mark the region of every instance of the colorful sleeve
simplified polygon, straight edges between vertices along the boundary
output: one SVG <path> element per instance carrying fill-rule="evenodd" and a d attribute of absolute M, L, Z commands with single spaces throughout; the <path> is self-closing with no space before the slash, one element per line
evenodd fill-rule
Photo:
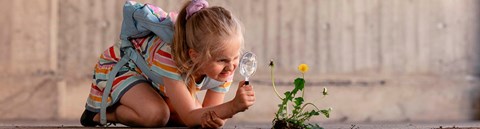
<path fill-rule="evenodd" d="M 212 88 L 210 89 L 216 92 L 224 93 L 228 92 L 231 85 L 233 81 L 233 75 L 234 77 L 233 73 L 224 84 L 217 87 Z"/>
<path fill-rule="evenodd" d="M 182 78 L 177 66 L 176 66 L 171 54 L 170 45 L 166 45 L 156 50 L 153 57 L 152 61 L 152 65 L 151 67 L 152 71 L 153 71 L 163 76 L 176 80 L 182 80 Z"/>

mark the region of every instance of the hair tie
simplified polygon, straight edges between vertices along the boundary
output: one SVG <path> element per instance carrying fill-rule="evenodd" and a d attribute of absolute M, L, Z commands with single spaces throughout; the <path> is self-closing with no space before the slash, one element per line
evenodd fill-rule
<path fill-rule="evenodd" d="M 186 9 L 187 13 L 186 18 L 187 19 L 192 15 L 202 9 L 208 7 L 208 2 L 205 0 L 192 0 L 191 2 Z"/>

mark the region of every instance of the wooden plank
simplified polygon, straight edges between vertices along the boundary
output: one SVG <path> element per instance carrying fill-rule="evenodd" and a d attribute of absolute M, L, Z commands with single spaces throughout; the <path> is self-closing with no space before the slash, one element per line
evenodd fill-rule
<path fill-rule="evenodd" d="M 446 28 L 445 30 L 446 25 L 444 21 L 447 17 L 444 12 L 445 11 L 443 10 L 448 11 L 442 7 L 444 1 L 436 1 L 429 4 L 430 10 L 426 11 L 429 15 L 428 19 L 425 19 L 427 24 L 429 25 L 424 25 L 429 27 L 428 36 L 422 37 L 427 39 L 425 43 L 431 45 L 429 45 L 431 49 L 429 52 L 430 55 L 428 59 L 430 60 L 430 66 L 429 72 L 436 73 L 440 73 L 444 71 L 445 70 L 442 66 L 445 60 L 446 59 L 450 58 L 449 55 L 446 50 L 447 50 L 446 46 L 447 42 L 446 41 L 446 37 L 449 35 L 446 35 Z M 436 4 L 431 4 L 434 3 Z"/>
<path fill-rule="evenodd" d="M 332 69 L 332 73 L 340 73 L 344 72 L 344 67 L 343 48 L 344 44 L 343 39 L 345 34 L 344 30 L 345 24 L 343 19 L 344 17 L 343 15 L 346 13 L 344 9 L 345 8 L 343 4 L 344 0 L 334 0 L 336 1 L 332 1 L 331 5 L 329 5 L 336 8 L 330 8 L 332 9 L 330 12 L 331 18 L 333 22 L 331 24 L 332 31 L 330 49 L 329 47 L 331 54 L 331 59 L 332 65 L 330 65 Z"/>
<path fill-rule="evenodd" d="M 297 0 L 295 1 L 289 2 L 289 8 L 286 8 L 287 11 L 289 11 L 291 18 L 291 30 L 289 31 L 292 39 L 290 39 L 289 47 L 288 51 L 292 52 L 291 53 L 288 58 L 290 60 L 287 69 L 291 69 L 295 70 L 298 65 L 302 63 L 305 63 L 306 58 L 303 56 L 307 49 L 309 49 L 306 42 L 305 41 L 305 16 L 305 5 L 304 7 L 305 0 Z M 310 59 L 312 59 L 311 56 Z"/>
<path fill-rule="evenodd" d="M 318 10 L 317 1 L 315 0 L 304 0 L 302 4 L 302 6 L 304 13 L 303 20 L 301 24 L 305 24 L 303 26 L 303 37 L 303 41 L 305 45 L 302 46 L 303 50 L 300 56 L 302 57 L 300 63 L 305 63 L 312 67 L 309 68 L 311 72 L 308 74 L 319 74 L 320 64 L 316 63 L 319 59 L 320 60 L 319 56 L 316 56 L 316 53 L 318 50 L 316 46 L 317 44 L 316 39 L 318 31 L 317 30 L 318 27 L 317 22 L 317 14 Z"/>
<path fill-rule="evenodd" d="M 293 35 L 291 34 L 292 26 L 292 21 L 295 20 L 289 11 L 290 7 L 290 2 L 293 2 L 291 1 L 287 2 L 281 2 L 277 11 L 279 11 L 279 25 L 280 23 L 279 30 L 279 34 L 280 40 L 278 43 L 277 54 L 279 55 L 277 60 L 276 63 L 277 68 L 281 69 L 282 71 L 287 69 L 289 68 L 290 56 L 292 54 L 290 50 L 291 46 L 292 38 Z"/>
<path fill-rule="evenodd" d="M 333 15 L 332 19 L 335 23 L 332 22 L 332 43 L 336 43 L 332 47 L 333 68 L 336 73 L 345 73 L 353 71 L 353 53 L 352 55 L 353 46 L 352 48 L 353 42 L 353 27 L 352 23 L 353 19 L 352 13 L 352 6 L 348 0 L 337 0 L 330 6 L 336 7 L 334 12 L 333 10 Z"/>
<path fill-rule="evenodd" d="M 86 42 L 86 31 L 87 27 L 85 25 L 86 21 L 82 12 L 89 10 L 82 7 L 86 7 L 89 1 L 81 0 L 60 0 L 60 7 L 61 5 L 59 16 L 60 19 L 59 24 L 59 28 L 61 31 L 59 34 L 59 40 L 60 44 L 58 45 L 59 49 L 58 53 L 59 60 L 58 60 L 61 65 L 59 65 L 59 69 L 61 70 L 64 75 L 69 75 L 69 77 L 76 77 L 74 75 L 76 71 L 72 70 L 77 68 L 80 64 L 88 65 L 92 67 L 93 63 L 88 64 L 86 63 L 78 63 L 74 60 L 84 60 L 77 56 L 81 56 L 81 49 L 87 49 L 79 46 L 82 42 Z M 85 73 L 84 71 L 80 73 Z"/>
<path fill-rule="evenodd" d="M 379 13 L 380 5 L 378 0 L 365 0 L 361 1 L 353 1 L 354 7 L 355 16 L 354 25 L 354 41 L 353 39 L 354 45 L 354 57 L 355 65 L 354 72 L 367 73 L 374 73 L 379 72 L 379 65 L 378 61 L 379 49 L 380 26 L 378 22 L 380 21 L 380 17 Z"/>
<path fill-rule="evenodd" d="M 403 56 L 404 52 L 403 53 L 404 47 L 403 48 L 404 40 L 404 31 L 405 29 L 402 23 L 404 18 L 402 7 L 402 0 L 393 0 L 391 1 L 382 1 L 382 6 L 381 15 L 382 19 L 381 24 L 382 32 L 381 36 L 382 36 L 381 40 L 382 58 L 383 63 L 382 64 L 383 72 L 390 73 L 401 73 L 404 69 L 405 56 Z"/>
<path fill-rule="evenodd" d="M 102 52 L 109 46 L 118 41 L 119 41 L 119 33 L 120 33 L 118 28 L 121 28 L 121 20 L 117 20 L 117 13 L 121 13 L 122 11 L 123 5 L 118 5 L 116 4 L 116 0 L 105 0 L 100 2 L 96 2 L 101 3 L 100 8 L 101 6 L 102 13 L 99 14 L 99 17 L 104 19 L 98 19 L 100 20 L 99 27 L 101 32 L 101 39 L 99 43 L 95 45 L 93 49 L 97 54 L 98 55 Z"/>
<path fill-rule="evenodd" d="M 447 34 L 445 19 L 449 18 L 451 17 L 446 16 L 445 12 L 450 10 L 443 7 L 445 0 L 441 0 L 443 1 L 433 1 L 431 2 L 436 4 L 430 4 L 431 9 L 429 11 L 431 18 L 430 16 L 429 21 L 431 26 L 432 24 L 430 33 L 432 38 L 428 39 L 431 40 L 428 42 L 432 48 L 430 52 L 430 62 L 432 62 L 431 66 L 434 66 L 430 70 L 431 73 L 436 73 L 436 74 L 445 72 L 446 70 L 444 66 L 445 62 L 451 58 L 447 46 Z"/>
<path fill-rule="evenodd" d="M 251 12 L 249 14 L 248 19 L 250 19 L 245 22 L 249 23 L 244 25 L 249 27 L 250 28 L 245 28 L 248 33 L 247 33 L 251 38 L 245 41 L 245 46 L 246 44 L 247 51 L 251 51 L 255 53 L 257 55 L 258 65 L 261 66 L 268 66 L 269 61 L 269 57 L 266 57 L 266 51 L 267 47 L 271 47 L 266 45 L 265 41 L 266 41 L 266 26 L 267 17 L 266 17 L 268 12 L 265 11 L 265 5 L 268 4 L 267 1 L 263 0 L 252 0 L 250 3 L 250 8 Z"/>
<path fill-rule="evenodd" d="M 416 21 L 418 18 L 418 10 L 417 12 L 418 6 L 417 1 L 405 1 L 404 0 L 402 9 L 404 13 L 404 19 L 402 24 L 404 25 L 405 30 L 404 35 L 405 49 L 405 56 L 407 57 L 405 61 L 405 73 L 413 73 L 418 70 L 418 66 L 419 64 L 417 60 L 416 59 L 418 55 L 418 50 L 419 48 L 417 47 L 418 41 L 418 31 L 416 31 L 418 24 Z"/>
<path fill-rule="evenodd" d="M 13 34 L 12 25 L 13 23 L 12 18 L 14 14 L 13 15 L 12 5 L 8 4 L 1 4 L 0 7 L 0 12 L 4 12 L 3 13 L 0 17 L 0 29 L 1 27 L 0 31 L 0 45 L 3 47 L 0 47 L 0 59 L 3 61 L 0 61 L 0 70 L 6 72 L 6 73 L 7 74 L 15 72 L 11 70 L 11 64 L 15 64 L 11 62 L 12 59 L 11 59 L 14 54 L 11 50 L 12 44 L 14 44 L 12 41 L 12 32 Z M 1 3 L 6 3 L 11 2 L 8 0 L 0 0 Z"/>
<path fill-rule="evenodd" d="M 59 4 L 58 0 L 50 0 L 50 22 L 49 27 L 50 25 L 49 31 L 50 29 L 50 34 L 49 40 L 50 40 L 49 44 L 50 48 L 49 57 L 49 67 L 52 72 L 57 72 L 58 68 L 58 30 L 58 25 L 59 17 L 58 19 L 59 8 Z"/>
<path fill-rule="evenodd" d="M 115 34 L 112 36 L 114 37 L 112 41 L 114 42 L 118 42 L 120 40 L 114 40 L 118 38 L 120 34 L 121 26 L 123 18 L 123 8 L 125 1 L 112 0 L 112 7 L 110 8 L 114 8 L 114 13 L 112 14 L 114 19 L 112 19 L 112 24 L 113 30 Z M 111 42 L 105 42 L 104 47 L 105 48 L 107 48 L 108 45 L 105 44 L 107 43 L 111 44 Z"/>
<path fill-rule="evenodd" d="M 354 49 L 354 43 L 353 39 L 354 35 L 353 28 L 355 19 L 353 7 L 352 0 L 344 0 L 346 1 L 342 1 L 343 8 L 342 8 L 344 12 L 342 16 L 341 16 L 344 23 L 341 42 L 342 54 L 342 67 L 343 67 L 341 71 L 343 73 L 348 73 L 353 72 L 354 68 Z"/>
<path fill-rule="evenodd" d="M 458 3 L 452 0 L 445 0 L 442 5 L 443 11 L 440 13 L 444 13 L 444 16 L 449 18 L 443 18 L 444 25 L 436 26 L 445 31 L 445 50 L 446 56 L 442 64 L 442 69 L 444 69 L 441 73 L 464 73 L 467 65 L 466 55 L 462 50 L 468 49 L 464 46 L 467 44 L 461 37 L 467 34 L 465 29 L 468 21 L 466 19 L 471 13 L 466 11 L 466 7 L 465 2 L 461 3 Z"/>
<path fill-rule="evenodd" d="M 37 73 L 41 74 L 48 73 L 50 65 L 49 64 L 49 39 L 50 35 L 49 29 L 50 19 L 49 21 L 50 9 L 49 9 L 51 3 L 42 1 L 17 0 L 15 1 L 10 1 L 11 5 L 15 9 L 15 13 L 12 17 L 11 46 L 11 52 L 14 53 L 10 61 L 11 70 L 17 74 L 30 73 Z"/>
<path fill-rule="evenodd" d="M 331 6 L 332 7 L 330 11 L 330 17 L 332 21 L 331 24 L 331 38 L 330 47 L 327 49 L 330 49 L 330 55 L 331 55 L 330 59 L 331 65 L 329 65 L 332 70 L 331 74 L 332 73 L 338 73 L 342 71 L 342 62 L 343 64 L 341 49 L 340 44 L 342 44 L 341 40 L 342 38 L 343 32 L 344 31 L 340 29 L 343 27 L 341 16 L 344 12 L 342 11 L 343 7 L 340 2 L 342 1 L 340 0 L 335 0 L 331 2 L 329 6 Z"/>
<path fill-rule="evenodd" d="M 80 16 L 85 19 L 84 27 L 86 32 L 81 36 L 84 36 L 83 42 L 78 42 L 78 47 L 83 48 L 79 52 L 80 56 L 76 56 L 85 62 L 89 62 L 89 65 L 79 66 L 75 69 L 69 70 L 70 72 L 77 73 L 83 71 L 92 71 L 92 66 L 94 66 L 96 61 L 97 61 L 99 56 L 106 48 L 101 46 L 106 42 L 109 44 L 107 47 L 115 44 L 111 38 L 108 42 L 104 40 L 104 35 L 106 32 L 106 25 L 107 17 L 105 17 L 106 10 L 103 9 L 103 5 L 105 1 L 98 1 L 88 0 L 85 6 L 81 6 L 82 9 L 85 10 Z M 71 60 L 71 63 L 80 63 L 80 60 Z M 81 76 L 80 74 L 76 76 Z M 94 52 L 91 51 L 94 50 Z"/>
<path fill-rule="evenodd" d="M 317 66 L 319 69 L 320 73 L 327 73 L 332 72 L 333 68 L 331 68 L 335 65 L 332 65 L 333 61 L 332 60 L 331 45 L 332 45 L 331 41 L 332 29 L 331 24 L 332 26 L 332 18 L 331 20 L 332 14 L 332 6 L 330 6 L 333 1 L 334 0 L 319 0 L 316 5 L 318 6 L 318 12 L 316 15 L 316 25 L 317 23 L 316 31 L 317 31 L 316 35 L 316 39 L 315 39 L 317 43 L 315 47 L 316 50 L 317 48 L 317 52 L 315 53 L 318 58 L 316 61 Z"/>
<path fill-rule="evenodd" d="M 245 27 L 245 31 L 244 35 L 244 39 L 245 45 L 244 43 L 245 48 L 244 49 L 248 51 L 252 51 L 256 53 L 258 53 L 257 51 L 252 48 L 260 47 L 262 47 L 255 42 L 258 42 L 254 39 L 256 38 L 255 35 L 258 34 L 256 31 L 258 28 L 254 28 L 254 26 L 257 27 L 256 20 L 257 22 L 256 16 L 252 15 L 252 8 L 253 10 L 252 3 L 253 3 L 252 0 L 243 0 L 245 1 L 241 1 L 241 3 L 236 3 L 236 5 L 241 5 L 238 11 L 237 16 L 242 17 L 241 20 L 241 21 Z M 247 27 L 248 25 L 248 28 L 246 28 Z"/>
<path fill-rule="evenodd" d="M 428 5 L 430 5 L 432 1 L 428 1 L 426 0 L 424 1 L 418 1 L 418 14 L 417 21 L 418 27 L 417 25 L 418 41 L 417 45 L 418 51 L 418 57 L 417 55 L 416 60 L 418 63 L 418 68 L 420 68 L 416 71 L 422 73 L 430 72 L 431 70 L 435 70 L 433 63 L 429 63 L 434 60 L 430 59 L 431 49 L 434 49 L 430 46 L 429 42 L 433 42 L 429 39 L 431 39 L 433 34 L 430 33 L 431 27 L 430 27 L 432 23 L 431 24 L 428 20 L 432 17 L 428 12 L 428 10 L 432 8 Z"/>
<path fill-rule="evenodd" d="M 454 41 L 455 39 L 455 34 L 460 32 L 454 30 L 458 27 L 454 22 L 454 21 L 462 19 L 457 16 L 451 14 L 455 14 L 454 13 L 459 10 L 454 6 L 458 6 L 460 4 L 455 4 L 447 2 L 450 0 L 442 0 L 442 2 L 440 2 L 439 8 L 437 12 L 440 14 L 440 19 L 441 20 L 437 21 L 436 28 L 439 31 L 444 35 L 443 40 L 443 44 L 440 52 L 443 54 L 441 59 L 440 57 L 438 62 L 441 70 L 442 71 L 435 71 L 438 73 L 452 73 L 454 71 L 452 71 L 462 66 L 451 67 L 453 66 L 448 67 L 450 64 L 455 63 L 460 63 L 460 61 L 454 61 L 456 47 L 461 46 L 462 46 L 462 43 Z"/>
<path fill-rule="evenodd" d="M 367 24 L 365 25 L 369 28 L 364 33 L 360 33 L 365 36 L 365 39 L 363 44 L 366 46 L 364 51 L 365 55 L 367 61 L 363 64 L 365 64 L 365 68 L 367 68 L 367 72 L 375 73 L 379 73 L 380 71 L 380 63 L 379 59 L 380 49 L 380 33 L 381 33 L 379 24 L 377 23 L 380 21 L 381 17 L 382 16 L 378 15 L 381 7 L 380 0 L 371 0 L 369 4 L 363 6 L 368 7 L 367 13 L 368 11 L 368 14 L 365 19 Z"/>
<path fill-rule="evenodd" d="M 105 22 L 105 17 L 103 17 L 105 12 L 102 7 L 102 2 L 90 0 L 85 2 L 78 6 L 82 11 L 79 10 L 77 18 L 81 19 L 82 22 L 79 35 L 82 39 L 78 40 L 75 45 L 70 46 L 70 49 L 76 49 L 81 48 L 80 50 L 76 51 L 78 55 L 69 54 L 68 60 L 67 64 L 80 64 L 84 63 L 86 65 L 77 65 L 67 66 L 66 72 L 73 77 L 89 76 L 93 73 L 89 72 L 82 72 L 85 71 L 92 71 L 92 66 L 94 66 L 97 61 L 99 56 L 106 48 L 98 48 L 104 44 L 103 36 L 102 36 L 105 32 L 106 23 Z M 115 43 L 111 40 L 106 43 L 110 46 Z M 93 49 L 96 52 L 92 52 Z M 75 48 L 72 47 L 75 46 Z"/>
<path fill-rule="evenodd" d="M 462 10 L 460 13 L 464 14 L 463 21 L 463 26 L 461 26 L 460 30 L 464 30 L 463 33 L 465 34 L 459 34 L 459 40 L 460 42 L 464 42 L 465 44 L 464 48 L 461 48 L 460 52 L 461 54 L 459 55 L 465 55 L 460 59 L 464 59 L 466 64 L 465 63 L 466 68 L 460 73 L 465 73 L 470 75 L 472 74 L 476 74 L 480 73 L 479 67 L 477 66 L 480 66 L 480 56 L 478 53 L 480 46 L 478 43 L 479 38 L 478 33 L 480 32 L 479 27 L 479 17 L 477 9 L 478 11 L 479 9 L 480 1 L 476 0 L 467 0 L 466 2 L 462 4 Z M 474 49 L 476 50 L 471 50 Z"/>
<path fill-rule="evenodd" d="M 367 12 L 369 8 L 368 5 L 373 5 L 368 1 L 360 1 L 356 0 L 358 1 L 352 1 L 353 11 L 354 12 L 353 17 L 354 20 L 352 21 L 354 25 L 353 26 L 353 52 L 352 50 L 354 67 L 352 72 L 359 72 L 363 70 L 366 66 L 365 66 L 368 61 L 368 59 L 366 53 L 366 48 L 369 47 L 365 42 L 366 38 L 366 34 L 364 32 L 369 30 L 366 20 L 367 14 L 368 16 Z"/>
<path fill-rule="evenodd" d="M 278 10 L 280 6 L 280 2 L 277 0 L 266 0 L 266 4 L 264 6 L 267 13 L 266 17 L 266 21 L 264 23 L 265 27 L 266 25 L 265 36 L 265 40 L 267 40 L 263 43 L 265 47 L 265 55 L 264 55 L 267 60 L 274 59 L 275 63 L 280 59 L 279 55 L 277 54 L 280 38 L 279 30 L 280 28 L 280 20 L 279 22 L 280 17 L 280 13 Z M 278 67 L 275 68 L 278 69 Z M 269 70 L 264 70 L 267 71 Z"/>
<path fill-rule="evenodd" d="M 479 49 L 480 51 L 480 46 L 478 43 L 479 38 L 478 34 L 480 31 L 480 27 L 478 23 L 480 22 L 479 17 L 477 13 L 480 8 L 478 5 L 480 5 L 480 1 L 476 0 L 470 0 L 464 3 L 463 13 L 468 12 L 466 16 L 465 14 L 465 21 L 466 19 L 465 25 L 460 29 L 465 30 L 465 34 L 461 36 L 461 41 L 466 43 L 464 51 L 465 57 L 464 57 L 466 61 L 467 65 L 466 71 L 464 73 L 471 75 L 476 75 L 480 74 L 480 70 L 479 72 L 480 66 L 480 56 L 478 53 Z"/>

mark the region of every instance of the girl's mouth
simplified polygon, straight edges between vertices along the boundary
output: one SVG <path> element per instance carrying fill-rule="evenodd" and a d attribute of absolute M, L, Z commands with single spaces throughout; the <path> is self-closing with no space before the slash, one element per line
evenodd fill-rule
<path fill-rule="evenodd" d="M 222 77 L 226 77 L 230 76 L 231 72 L 221 72 L 220 75 Z"/>

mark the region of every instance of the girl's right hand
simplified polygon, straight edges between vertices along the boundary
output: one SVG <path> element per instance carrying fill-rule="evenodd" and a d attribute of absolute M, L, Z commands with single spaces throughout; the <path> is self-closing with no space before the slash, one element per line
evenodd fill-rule
<path fill-rule="evenodd" d="M 252 86 L 250 85 L 245 85 L 245 81 L 241 81 L 239 84 L 236 94 L 234 99 L 232 100 L 235 111 L 240 112 L 242 112 L 246 110 L 255 103 L 255 93 Z"/>
<path fill-rule="evenodd" d="M 205 112 L 202 116 L 202 120 L 201 125 L 202 128 L 218 128 L 222 127 L 225 123 L 225 120 L 223 120 L 220 118 L 218 116 L 214 111 L 209 111 Z"/>

